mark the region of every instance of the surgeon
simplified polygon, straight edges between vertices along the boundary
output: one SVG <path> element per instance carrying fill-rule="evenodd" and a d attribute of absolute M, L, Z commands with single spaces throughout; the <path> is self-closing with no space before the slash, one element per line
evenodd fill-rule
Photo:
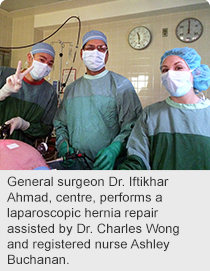
<path fill-rule="evenodd" d="M 210 85 L 210 70 L 208 66 L 201 64 L 201 58 L 195 50 L 191 48 L 186 47 L 184 48 L 175 48 L 165 52 L 161 58 L 160 66 L 162 83 L 170 95 L 166 100 L 148 106 L 144 109 L 131 134 L 127 144 L 128 158 L 119 167 L 118 169 L 131 170 L 209 170 L 210 168 L 210 106 L 210 100 L 205 98 L 201 91 L 207 90 Z"/>
<path fill-rule="evenodd" d="M 116 168 L 115 163 L 121 159 L 124 153 L 127 140 L 134 125 L 142 110 L 140 101 L 130 81 L 126 78 L 105 68 L 109 55 L 106 36 L 102 32 L 95 30 L 91 30 L 84 35 L 82 43 L 81 57 L 86 67 L 87 73 L 83 76 L 67 86 L 62 103 L 58 109 L 54 120 L 54 124 L 56 131 L 56 146 L 59 153 L 59 157 L 64 157 L 67 152 L 72 153 L 79 152 L 88 156 L 86 164 L 83 158 L 68 160 L 63 164 L 63 168 L 75 169 L 111 170 Z"/>
<path fill-rule="evenodd" d="M 25 71 L 21 71 L 21 61 L 19 61 L 16 72 L 14 68 L 0 67 L 0 126 L 5 123 L 10 125 L 10 138 L 22 141 L 31 145 L 34 146 L 36 139 L 46 137 L 52 132 L 53 126 L 53 120 L 57 107 L 57 95 L 52 85 L 44 79 L 50 72 L 54 62 L 55 52 L 52 46 L 46 43 L 37 43 L 32 48 L 31 52 L 27 54 L 28 69 Z"/>

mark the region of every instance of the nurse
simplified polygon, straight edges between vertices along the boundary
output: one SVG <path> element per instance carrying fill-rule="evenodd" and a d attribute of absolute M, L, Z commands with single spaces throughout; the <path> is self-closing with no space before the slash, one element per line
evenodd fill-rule
<path fill-rule="evenodd" d="M 131 170 L 199 170 L 210 169 L 210 107 L 210 100 L 205 98 L 201 91 L 207 90 L 210 84 L 210 70 L 208 66 L 201 64 L 201 58 L 195 50 L 191 48 L 186 47 L 184 48 L 175 48 L 165 52 L 161 58 L 160 67 L 162 74 L 161 79 L 162 83 L 170 95 L 166 100 L 148 106 L 144 109 L 131 134 L 127 144 L 128 156 L 126 160 L 118 169 Z"/>

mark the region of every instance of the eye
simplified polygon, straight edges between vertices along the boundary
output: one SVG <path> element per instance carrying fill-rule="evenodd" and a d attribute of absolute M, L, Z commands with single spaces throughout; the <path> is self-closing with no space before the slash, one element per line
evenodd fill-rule
<path fill-rule="evenodd" d="M 48 65 L 51 69 L 53 67 L 53 63 L 48 63 Z"/>
<path fill-rule="evenodd" d="M 42 63 L 45 63 L 45 59 L 41 58 L 36 59 Z"/>
<path fill-rule="evenodd" d="M 98 51 L 105 53 L 107 50 L 108 49 L 107 46 L 103 45 L 100 45 L 97 47 Z"/>
<path fill-rule="evenodd" d="M 84 48 L 84 50 L 91 51 L 93 51 L 95 48 L 95 46 L 88 46 Z"/>
<path fill-rule="evenodd" d="M 168 72 L 168 68 L 163 68 L 162 71 L 162 73 L 164 73 Z"/>
<path fill-rule="evenodd" d="M 182 70 L 184 68 L 182 66 L 178 66 L 174 69 L 177 70 Z"/>

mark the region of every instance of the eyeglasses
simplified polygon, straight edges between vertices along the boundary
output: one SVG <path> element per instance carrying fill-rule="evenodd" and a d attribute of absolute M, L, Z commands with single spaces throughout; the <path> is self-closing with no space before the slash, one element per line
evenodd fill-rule
<path fill-rule="evenodd" d="M 105 53 L 108 49 L 109 48 L 105 45 L 100 45 L 96 46 L 92 45 L 88 45 L 88 46 L 83 48 L 83 50 L 88 51 L 92 51 L 96 49 L 100 52 L 101 52 Z"/>

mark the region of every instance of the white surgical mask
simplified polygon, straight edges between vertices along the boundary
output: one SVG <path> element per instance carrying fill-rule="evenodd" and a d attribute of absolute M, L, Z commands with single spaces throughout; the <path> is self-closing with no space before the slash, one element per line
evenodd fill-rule
<path fill-rule="evenodd" d="M 190 78 L 192 70 L 188 71 L 176 71 L 170 70 L 167 72 L 162 74 L 161 77 L 161 81 L 162 83 L 170 94 L 171 96 L 178 97 L 182 96 L 189 92 L 189 91 L 193 86 L 192 81 L 191 83 Z"/>
<path fill-rule="evenodd" d="M 82 53 L 82 57 L 85 65 L 89 70 L 94 71 L 98 71 L 102 69 L 105 65 L 105 57 L 106 53 L 100 52 L 96 49 L 92 51 L 87 51 L 83 50 Z"/>
<path fill-rule="evenodd" d="M 46 76 L 51 72 L 51 68 L 45 63 L 42 63 L 33 59 L 33 63 L 32 64 L 33 68 L 30 72 L 30 74 L 34 80 L 40 80 L 44 78 Z"/>

